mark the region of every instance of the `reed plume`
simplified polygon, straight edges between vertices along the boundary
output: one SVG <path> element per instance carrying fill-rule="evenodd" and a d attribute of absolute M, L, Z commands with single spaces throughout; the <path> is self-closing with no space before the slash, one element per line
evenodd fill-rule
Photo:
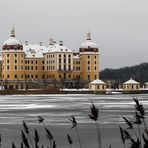
<path fill-rule="evenodd" d="M 120 131 L 121 139 L 124 146 L 124 148 L 125 148 L 125 139 L 126 141 L 123 130 L 121 127 L 119 127 Z"/>
<path fill-rule="evenodd" d="M 76 130 L 77 135 L 80 148 L 82 148 L 82 146 L 79 132 L 78 127 L 77 121 L 74 115 L 73 114 L 69 120 L 71 121 L 72 125 L 71 129 L 75 128 Z"/>
<path fill-rule="evenodd" d="M 69 134 L 67 134 L 67 138 L 70 145 L 70 148 L 72 148 L 72 143 L 73 143 L 72 139 Z"/>
<path fill-rule="evenodd" d="M 16 143 L 12 142 L 12 148 L 16 148 L 15 144 Z"/>
<path fill-rule="evenodd" d="M 55 141 L 53 141 L 53 148 L 57 148 Z"/>
<path fill-rule="evenodd" d="M 23 143 L 22 141 L 21 144 L 21 148 L 24 148 Z"/>
<path fill-rule="evenodd" d="M 99 121 L 99 117 L 98 119 L 99 113 L 98 115 L 99 110 L 93 103 L 91 100 L 90 112 L 91 114 L 90 113 L 89 118 L 93 120 L 94 122 L 95 120 L 96 130 L 97 128 L 98 140 L 98 148 L 102 148 L 101 137 L 100 126 Z"/>
<path fill-rule="evenodd" d="M 40 125 L 42 123 L 44 127 L 47 139 L 48 139 L 50 144 L 50 148 L 53 148 L 53 136 L 49 130 L 46 126 L 44 122 L 44 118 L 42 116 L 38 116 L 38 121 Z"/>
<path fill-rule="evenodd" d="M 22 132 L 21 137 L 22 137 L 22 141 L 26 147 L 26 148 L 30 148 L 28 141 L 28 140 L 25 135 L 23 131 L 20 132 Z"/>
<path fill-rule="evenodd" d="M 38 144 L 39 142 L 40 137 L 39 136 L 37 130 L 35 128 L 34 142 L 35 140 L 35 148 L 39 148 Z"/>
<path fill-rule="evenodd" d="M 122 117 L 125 121 L 128 126 L 129 129 L 133 129 L 133 125 L 132 122 L 127 119 L 128 118 Z"/>
<path fill-rule="evenodd" d="M 25 121 L 22 121 L 23 123 L 24 130 L 26 134 L 27 134 L 29 139 L 32 146 L 32 148 L 34 148 L 32 140 L 30 134 L 29 129 Z"/>

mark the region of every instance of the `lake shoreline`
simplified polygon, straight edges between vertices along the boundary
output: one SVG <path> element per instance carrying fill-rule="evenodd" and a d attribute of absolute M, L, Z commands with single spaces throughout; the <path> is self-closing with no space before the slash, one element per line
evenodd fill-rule
<path fill-rule="evenodd" d="M 60 90 L 55 88 L 51 88 L 49 89 L 36 89 L 20 90 L 0 90 L 0 95 L 32 95 L 47 94 L 47 95 L 50 94 L 91 94 L 106 95 L 116 95 L 120 94 L 118 95 L 123 94 L 123 95 L 126 94 L 148 94 L 148 90 L 132 91 L 125 92 L 117 91 L 118 90 L 106 92 L 105 91 L 99 92 L 95 92 L 83 89 L 77 90 Z"/>

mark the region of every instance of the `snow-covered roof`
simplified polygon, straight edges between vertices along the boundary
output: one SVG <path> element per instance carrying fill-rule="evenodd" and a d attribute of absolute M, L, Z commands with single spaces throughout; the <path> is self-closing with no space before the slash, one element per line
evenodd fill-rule
<path fill-rule="evenodd" d="M 44 57 L 43 54 L 44 53 L 48 51 L 48 48 L 45 46 L 43 46 L 35 44 L 31 44 L 27 45 L 23 45 L 23 50 L 25 53 L 26 58 L 43 58 Z"/>
<path fill-rule="evenodd" d="M 91 33 L 89 31 L 86 35 L 86 41 L 85 42 L 81 44 L 80 48 L 98 48 L 97 44 L 91 41 Z"/>
<path fill-rule="evenodd" d="M 73 59 L 78 60 L 80 59 L 80 56 L 79 55 L 75 55 L 74 54 Z"/>
<path fill-rule="evenodd" d="M 17 44 L 22 45 L 15 37 L 10 37 L 2 44 L 5 45 L 19 45 Z"/>
<path fill-rule="evenodd" d="M 131 79 L 125 82 L 124 84 L 140 84 L 140 83 L 136 81 L 131 78 Z"/>
<path fill-rule="evenodd" d="M 98 48 L 97 44 L 93 42 L 90 40 L 86 40 L 86 42 L 82 43 L 80 47 L 81 48 Z"/>
<path fill-rule="evenodd" d="M 105 82 L 101 81 L 103 80 L 97 79 L 93 81 L 89 84 L 105 84 Z"/>
<path fill-rule="evenodd" d="M 49 52 L 68 52 L 72 53 L 73 51 L 64 46 L 59 44 L 54 44 L 56 45 L 50 45 L 48 48 Z"/>

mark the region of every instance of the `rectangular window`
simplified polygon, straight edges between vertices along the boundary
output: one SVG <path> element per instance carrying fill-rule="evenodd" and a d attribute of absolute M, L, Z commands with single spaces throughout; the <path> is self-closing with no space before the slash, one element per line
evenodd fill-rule
<path fill-rule="evenodd" d="M 64 57 L 64 63 L 66 63 L 66 59 Z"/>
<path fill-rule="evenodd" d="M 61 65 L 59 65 L 59 70 L 61 70 Z"/>
<path fill-rule="evenodd" d="M 15 74 L 15 78 L 17 78 L 17 74 Z"/>
<path fill-rule="evenodd" d="M 17 70 L 17 65 L 15 65 L 15 70 Z"/>
<path fill-rule="evenodd" d="M 66 70 L 66 65 L 64 65 L 64 70 Z"/>

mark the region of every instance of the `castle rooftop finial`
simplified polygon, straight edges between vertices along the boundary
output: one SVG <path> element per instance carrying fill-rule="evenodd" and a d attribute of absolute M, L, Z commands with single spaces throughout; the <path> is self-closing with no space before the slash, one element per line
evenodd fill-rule
<path fill-rule="evenodd" d="M 13 25 L 13 28 L 12 28 L 10 37 L 15 37 L 15 27 Z"/>
<path fill-rule="evenodd" d="M 51 39 L 50 37 L 49 41 L 49 45 L 53 45 L 53 41 L 54 42 L 52 37 Z"/>
<path fill-rule="evenodd" d="M 86 35 L 86 40 L 91 40 L 91 33 L 89 31 Z"/>

